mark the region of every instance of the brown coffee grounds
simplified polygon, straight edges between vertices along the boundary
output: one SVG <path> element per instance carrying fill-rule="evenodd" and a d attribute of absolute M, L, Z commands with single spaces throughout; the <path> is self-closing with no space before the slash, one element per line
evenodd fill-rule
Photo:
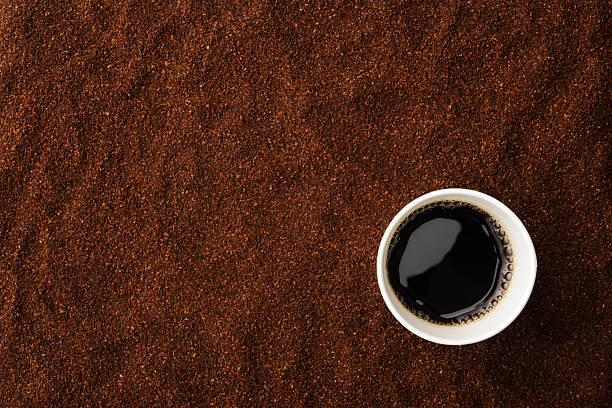
<path fill-rule="evenodd" d="M 609 244 L 612 215 L 607 59 L 609 8 L 607 2 L 554 2 L 538 6 L 527 2 L 235 2 L 30 2 L 9 0 L 0 6 L 0 400 L 3 406 L 234 406 L 477 407 L 604 406 L 609 399 Z M 403 329 L 387 311 L 377 286 L 375 260 L 380 237 L 394 214 L 412 199 L 431 190 L 452 186 L 477 189 L 501 199 L 520 216 L 531 233 L 538 253 L 538 280 L 525 312 L 503 333 L 478 345 L 449 347 L 428 343 Z"/>

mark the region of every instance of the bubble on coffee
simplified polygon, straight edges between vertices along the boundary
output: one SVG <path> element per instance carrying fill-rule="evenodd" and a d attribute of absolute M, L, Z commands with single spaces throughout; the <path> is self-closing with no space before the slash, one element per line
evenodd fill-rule
<path fill-rule="evenodd" d="M 510 237 L 498 220 L 481 208 L 463 201 L 445 200 L 431 203 L 416 209 L 401 222 L 392 237 L 387 254 L 387 271 L 392 288 L 399 301 L 416 316 L 430 322 L 443 325 L 463 325 L 482 319 L 500 303 L 510 286 L 514 271 L 513 255 Z"/>

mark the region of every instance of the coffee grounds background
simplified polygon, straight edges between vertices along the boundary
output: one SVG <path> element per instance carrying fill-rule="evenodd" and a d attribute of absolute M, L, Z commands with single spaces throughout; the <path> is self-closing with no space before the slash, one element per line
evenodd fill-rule
<path fill-rule="evenodd" d="M 275 2 L 121 1 L 29 2 L 8 0 L 0 5 L 0 396 L 1 406 L 277 406 L 594 407 L 609 404 L 611 161 L 608 80 L 609 11 L 607 2 L 552 2 L 544 6 L 521 2 Z M 401 327 L 384 305 L 376 280 L 376 254 L 384 229 L 399 209 L 421 194 L 444 187 L 474 188 L 502 200 L 522 219 L 533 238 L 538 257 L 538 278 L 527 308 L 506 331 L 480 344 L 453 348 L 426 342 Z"/>

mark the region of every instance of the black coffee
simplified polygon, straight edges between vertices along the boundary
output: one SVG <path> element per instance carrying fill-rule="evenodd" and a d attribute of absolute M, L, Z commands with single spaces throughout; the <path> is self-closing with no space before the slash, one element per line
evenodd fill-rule
<path fill-rule="evenodd" d="M 496 305 L 509 286 L 513 268 L 512 250 L 505 232 L 499 223 L 483 210 L 470 204 L 457 201 L 440 201 L 416 210 L 403 222 L 394 235 L 388 252 L 387 267 L 391 284 L 399 300 L 414 313 L 427 320 L 444 324 L 460 324 L 482 317 Z"/>

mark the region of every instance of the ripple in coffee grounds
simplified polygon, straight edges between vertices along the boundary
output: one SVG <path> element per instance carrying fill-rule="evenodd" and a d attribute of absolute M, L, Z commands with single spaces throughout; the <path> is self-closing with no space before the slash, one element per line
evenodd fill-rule
<path fill-rule="evenodd" d="M 443 324 L 464 324 L 482 318 L 496 306 L 510 285 L 513 270 L 510 241 L 506 232 L 499 223 L 485 211 L 471 204 L 458 201 L 439 201 L 420 208 L 410 214 L 395 232 L 388 251 L 387 266 L 390 282 L 399 300 L 416 315 L 428 321 Z"/>

